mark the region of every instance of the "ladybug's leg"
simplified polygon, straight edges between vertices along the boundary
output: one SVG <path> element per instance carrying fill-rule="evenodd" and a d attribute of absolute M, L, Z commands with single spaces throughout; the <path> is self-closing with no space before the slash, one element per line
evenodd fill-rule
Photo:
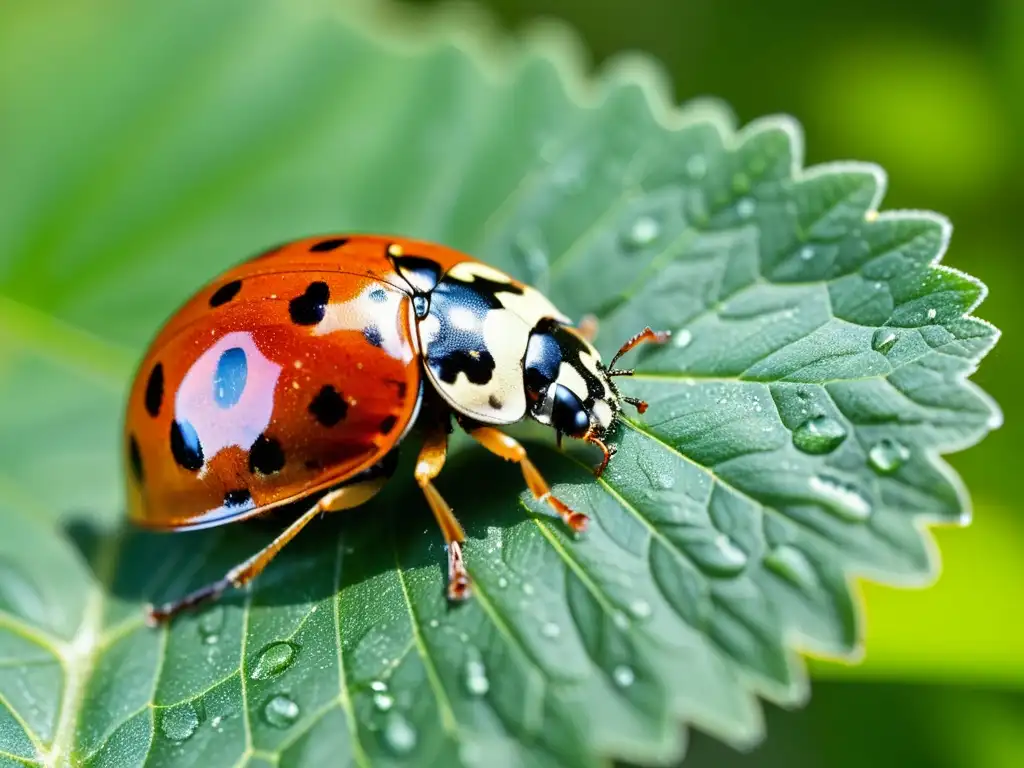
<path fill-rule="evenodd" d="M 528 458 L 525 448 L 513 438 L 492 427 L 481 426 L 469 430 L 469 434 L 491 452 L 505 459 L 519 464 L 528 487 L 536 500 L 546 503 L 553 508 L 569 527 L 578 532 L 584 530 L 589 518 L 582 513 L 574 511 L 552 494 L 549 486 L 535 466 Z"/>
<path fill-rule="evenodd" d="M 671 336 L 671 331 L 654 331 L 649 327 L 647 327 L 626 341 L 613 357 L 608 365 L 609 372 L 614 372 L 615 368 L 615 364 L 619 358 L 641 344 L 648 343 L 653 343 L 662 344 L 668 341 Z"/>
<path fill-rule="evenodd" d="M 347 509 L 362 505 L 379 492 L 388 478 L 376 477 L 370 480 L 342 487 L 325 494 L 319 501 L 297 519 L 264 548 L 250 558 L 231 569 L 224 577 L 193 592 L 178 600 L 159 607 L 149 606 L 147 610 L 147 620 L 151 626 L 168 620 L 184 610 L 218 598 L 230 587 L 240 588 L 259 575 L 284 546 L 289 542 L 311 521 L 325 512 Z"/>
<path fill-rule="evenodd" d="M 431 481 L 440 473 L 445 463 L 447 452 L 447 431 L 440 426 L 426 433 L 414 472 L 416 480 L 422 490 L 442 532 L 447 546 L 448 556 L 448 599 L 455 601 L 463 600 L 470 595 L 470 580 L 463 561 L 461 545 L 465 538 L 465 533 L 450 507 Z"/>
<path fill-rule="evenodd" d="M 597 336 L 599 328 L 599 322 L 596 316 L 592 314 L 586 314 L 580 320 L 579 324 L 576 329 L 584 339 L 593 344 Z"/>

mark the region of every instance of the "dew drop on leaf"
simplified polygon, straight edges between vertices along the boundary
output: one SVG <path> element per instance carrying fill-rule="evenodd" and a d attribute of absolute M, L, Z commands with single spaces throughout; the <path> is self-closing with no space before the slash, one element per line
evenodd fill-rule
<path fill-rule="evenodd" d="M 199 713 L 191 702 L 186 702 L 166 710 L 163 714 L 160 721 L 160 728 L 165 737 L 172 741 L 181 742 L 188 740 L 196 731 L 200 723 Z"/>
<path fill-rule="evenodd" d="M 650 617 L 652 610 L 651 605 L 646 601 L 642 599 L 635 599 L 630 605 L 630 611 L 637 619 L 644 619 Z"/>
<path fill-rule="evenodd" d="M 389 692 L 387 684 L 382 681 L 373 681 L 370 686 L 371 690 L 374 692 L 373 699 L 374 705 L 378 711 L 385 712 L 391 709 L 394 703 L 394 698 Z"/>
<path fill-rule="evenodd" d="M 271 726 L 282 729 L 289 727 L 297 721 L 301 713 L 298 704 L 288 696 L 283 694 L 277 694 L 270 698 L 263 707 L 263 718 Z"/>
<path fill-rule="evenodd" d="M 285 641 L 279 641 L 270 644 L 260 651 L 256 662 L 250 674 L 251 679 L 256 680 L 268 679 L 281 673 L 293 664 L 299 647 L 293 643 Z"/>
<path fill-rule="evenodd" d="M 872 349 L 877 352 L 885 354 L 892 348 L 897 340 L 897 336 L 895 332 L 887 328 L 879 328 L 874 333 L 872 337 Z"/>
<path fill-rule="evenodd" d="M 713 575 L 726 577 L 735 576 L 742 572 L 748 564 L 748 558 L 745 552 L 734 544 L 725 534 L 719 534 L 710 540 L 706 538 L 683 543 L 687 553 L 702 570 Z"/>
<path fill-rule="evenodd" d="M 815 256 L 815 251 L 813 247 L 809 246 L 805 246 L 800 250 L 799 254 L 801 259 L 805 261 L 811 260 Z"/>
<path fill-rule="evenodd" d="M 202 614 L 197 621 L 199 633 L 203 643 L 209 645 L 216 644 L 220 638 L 220 633 L 223 627 L 225 615 L 225 608 L 221 605 L 214 605 Z"/>
<path fill-rule="evenodd" d="M 693 335 L 691 331 L 687 329 L 682 329 L 672 336 L 672 344 L 677 348 L 681 349 L 687 347 L 693 340 Z"/>
<path fill-rule="evenodd" d="M 499 588 L 505 589 L 508 585 L 508 580 L 504 577 L 499 577 L 497 584 L 498 584 Z"/>
<path fill-rule="evenodd" d="M 841 423 L 832 417 L 819 415 L 805 421 L 795 428 L 792 435 L 792 439 L 795 446 L 804 453 L 813 454 L 823 454 L 832 452 L 847 438 L 847 432 Z"/>
<path fill-rule="evenodd" d="M 618 665 L 613 671 L 613 678 L 616 684 L 617 685 L 622 688 L 626 688 L 632 685 L 635 680 L 635 673 L 630 667 L 623 665 Z"/>
<path fill-rule="evenodd" d="M 737 204 L 736 210 L 739 216 L 745 219 L 749 218 L 754 214 L 756 207 L 755 202 L 749 198 L 742 198 Z"/>
<path fill-rule="evenodd" d="M 764 559 L 764 563 L 767 568 L 804 591 L 811 591 L 817 584 L 817 575 L 812 565 L 804 553 L 790 545 L 781 545 L 770 550 Z"/>
<path fill-rule="evenodd" d="M 551 639 L 557 638 L 560 634 L 561 630 L 557 623 L 549 621 L 543 624 L 541 630 L 541 634 L 545 637 Z"/>
<path fill-rule="evenodd" d="M 411 724 L 399 713 L 395 712 L 389 716 L 384 730 L 384 738 L 388 747 L 395 753 L 399 755 L 406 755 L 415 748 L 417 741 L 417 734 Z"/>
<path fill-rule="evenodd" d="M 898 441 L 888 438 L 884 438 L 870 448 L 868 455 L 869 464 L 875 471 L 881 474 L 888 474 L 894 472 L 910 458 L 910 449 Z"/>
<path fill-rule="evenodd" d="M 464 678 L 465 686 L 468 693 L 474 696 L 481 696 L 487 693 L 490 686 L 485 667 L 482 661 L 478 659 L 472 658 L 466 663 Z"/>
<path fill-rule="evenodd" d="M 661 229 L 657 220 L 650 216 L 641 216 L 629 227 L 623 238 L 623 243 L 627 249 L 637 249 L 645 247 L 653 243 L 659 237 Z"/>
<path fill-rule="evenodd" d="M 937 315 L 937 311 L 933 308 L 929 308 L 927 311 L 927 317 L 930 321 L 931 320 L 935 319 Z"/>
<path fill-rule="evenodd" d="M 871 516 L 871 505 L 859 491 L 837 479 L 826 475 L 812 476 L 808 482 L 811 490 L 818 494 L 827 509 L 843 519 L 855 522 L 862 522 Z"/>

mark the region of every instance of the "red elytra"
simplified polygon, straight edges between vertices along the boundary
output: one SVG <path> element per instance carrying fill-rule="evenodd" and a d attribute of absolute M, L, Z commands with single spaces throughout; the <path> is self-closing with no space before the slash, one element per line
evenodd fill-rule
<path fill-rule="evenodd" d="M 355 233 L 296 240 L 237 265 L 202 288 L 173 315 L 155 337 L 140 364 L 127 401 L 125 437 L 129 518 L 143 528 L 176 531 L 209 527 L 249 518 L 310 496 L 319 498 L 267 547 L 234 568 L 221 579 L 167 605 L 148 609 L 151 621 L 161 621 L 253 579 L 293 536 L 320 513 L 359 506 L 377 494 L 394 471 L 398 445 L 414 426 L 422 430 L 424 440 L 415 474 L 448 545 L 449 599 L 462 600 L 472 591 L 460 551 L 465 532 L 432 482 L 443 467 L 452 419 L 493 453 L 519 464 L 533 496 L 549 504 L 571 528 L 582 531 L 587 518 L 556 499 L 520 444 L 497 429 L 527 417 L 552 427 L 560 441 L 562 434 L 596 444 L 604 453 L 599 475 L 611 455 L 603 440 L 625 401 L 646 409 L 645 403 L 620 395 L 611 378 L 632 372 L 613 368 L 618 357 L 641 342 L 666 340 L 669 333 L 646 329 L 628 341 L 606 367 L 591 342 L 592 324 L 576 327 L 540 292 L 467 255 L 436 243 Z"/>

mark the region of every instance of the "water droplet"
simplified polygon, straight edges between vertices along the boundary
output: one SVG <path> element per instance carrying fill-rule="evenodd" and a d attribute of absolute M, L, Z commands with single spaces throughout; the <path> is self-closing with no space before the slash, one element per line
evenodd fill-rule
<path fill-rule="evenodd" d="M 390 710 L 394 703 L 394 698 L 389 694 L 387 684 L 381 681 L 373 681 L 370 686 L 371 690 L 374 691 L 373 700 L 375 707 L 380 711 L 384 712 Z"/>
<path fill-rule="evenodd" d="M 489 689 L 489 682 L 483 662 L 478 659 L 470 659 L 467 663 L 465 669 L 465 676 L 464 680 L 467 691 L 472 695 L 477 696 L 481 696 L 487 693 Z"/>
<path fill-rule="evenodd" d="M 544 637 L 551 639 L 557 638 L 560 634 L 561 631 L 559 625 L 553 622 L 547 622 L 541 627 L 541 632 Z"/>
<path fill-rule="evenodd" d="M 624 246 L 630 249 L 637 249 L 646 247 L 656 241 L 660 234 L 660 225 L 657 220 L 649 216 L 640 216 L 632 225 L 625 234 L 623 238 L 623 242 Z"/>
<path fill-rule="evenodd" d="M 820 495 L 828 508 L 838 516 L 844 519 L 856 522 L 865 521 L 871 514 L 871 505 L 858 490 L 845 484 L 840 480 L 827 476 L 816 476 L 809 479 L 810 489 Z"/>
<path fill-rule="evenodd" d="M 891 349 L 897 340 L 897 336 L 895 332 L 888 328 L 879 328 L 874 333 L 872 337 L 872 347 L 874 351 L 885 354 Z"/>
<path fill-rule="evenodd" d="M 703 178 L 707 170 L 707 159 L 702 155 L 694 155 L 687 160 L 686 165 L 686 171 L 689 176 L 694 179 L 698 179 Z"/>
<path fill-rule="evenodd" d="M 508 585 L 508 580 L 504 577 L 499 577 L 498 582 L 498 586 L 503 589 L 507 587 Z"/>
<path fill-rule="evenodd" d="M 297 721 L 301 713 L 298 704 L 285 694 L 277 694 L 269 699 L 264 706 L 263 713 L 264 718 L 268 724 L 274 727 L 283 729 L 291 726 Z"/>
<path fill-rule="evenodd" d="M 269 644 L 260 652 L 250 675 L 253 680 L 265 680 L 280 674 L 293 664 L 299 647 L 298 645 L 285 641 L 280 641 Z"/>
<path fill-rule="evenodd" d="M 677 348 L 681 349 L 687 347 L 693 340 L 693 333 L 687 329 L 681 329 L 672 336 L 672 344 Z"/>
<path fill-rule="evenodd" d="M 801 259 L 805 261 L 811 260 L 815 255 L 815 251 L 813 247 L 809 246 L 805 246 L 800 250 L 799 254 Z"/>
<path fill-rule="evenodd" d="M 206 611 L 201 614 L 197 622 L 200 635 L 204 644 L 211 645 L 216 644 L 220 638 L 220 633 L 223 627 L 225 615 L 225 611 L 223 605 L 214 605 Z"/>
<path fill-rule="evenodd" d="M 618 665 L 613 671 L 613 678 L 615 682 L 619 687 L 624 688 L 631 686 L 635 680 L 635 673 L 630 667 L 623 665 Z"/>
<path fill-rule="evenodd" d="M 637 619 L 644 619 L 650 617 L 652 612 L 652 608 L 650 604 L 644 600 L 640 599 L 636 599 L 630 605 L 630 611 Z"/>
<path fill-rule="evenodd" d="M 869 451 L 868 458 L 871 467 L 878 473 L 887 474 L 894 472 L 910 458 L 910 449 L 898 441 L 888 438 L 884 438 L 873 446 Z"/>
<path fill-rule="evenodd" d="M 754 200 L 747 198 L 742 198 L 737 204 L 736 210 L 739 216 L 745 219 L 749 218 L 754 214 L 756 207 Z"/>
<path fill-rule="evenodd" d="M 225 717 L 220 715 L 214 717 L 211 721 L 211 727 L 221 733 L 223 729 L 220 727 Z"/>
<path fill-rule="evenodd" d="M 794 547 L 787 545 L 782 545 L 772 549 L 764 558 L 764 563 L 770 570 L 803 590 L 808 591 L 816 587 L 818 579 L 815 570 L 804 553 Z"/>
<path fill-rule="evenodd" d="M 531 595 L 534 594 L 534 589 L 533 585 L 527 582 L 528 583 L 524 583 L 522 588 L 524 593 L 527 595 Z"/>
<path fill-rule="evenodd" d="M 436 619 L 431 619 L 428 625 L 432 628 L 437 628 L 439 625 L 439 621 Z"/>
<path fill-rule="evenodd" d="M 931 320 L 935 319 L 937 315 L 937 311 L 933 308 L 929 308 L 927 311 L 927 317 L 930 321 Z"/>
<path fill-rule="evenodd" d="M 397 754 L 402 755 L 407 754 L 415 748 L 417 741 L 417 734 L 409 722 L 399 713 L 395 712 L 389 716 L 384 730 L 384 738 L 389 748 Z"/>
<path fill-rule="evenodd" d="M 191 702 L 187 702 L 169 709 L 164 712 L 160 722 L 161 730 L 165 737 L 172 741 L 183 742 L 190 738 L 196 731 L 200 723 L 199 713 Z"/>
<path fill-rule="evenodd" d="M 847 431 L 840 422 L 833 418 L 823 415 L 819 415 L 807 420 L 794 429 L 792 436 L 793 444 L 800 450 L 809 454 L 823 454 L 832 452 L 847 438 Z"/>

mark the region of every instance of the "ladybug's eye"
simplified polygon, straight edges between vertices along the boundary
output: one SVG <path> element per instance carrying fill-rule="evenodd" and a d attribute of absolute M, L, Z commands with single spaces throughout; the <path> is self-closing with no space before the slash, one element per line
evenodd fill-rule
<path fill-rule="evenodd" d="M 552 426 L 559 431 L 573 437 L 582 437 L 587 431 L 590 425 L 590 418 L 581 400 L 569 389 L 563 385 L 555 384 L 553 395 L 553 407 L 551 419 Z"/>

